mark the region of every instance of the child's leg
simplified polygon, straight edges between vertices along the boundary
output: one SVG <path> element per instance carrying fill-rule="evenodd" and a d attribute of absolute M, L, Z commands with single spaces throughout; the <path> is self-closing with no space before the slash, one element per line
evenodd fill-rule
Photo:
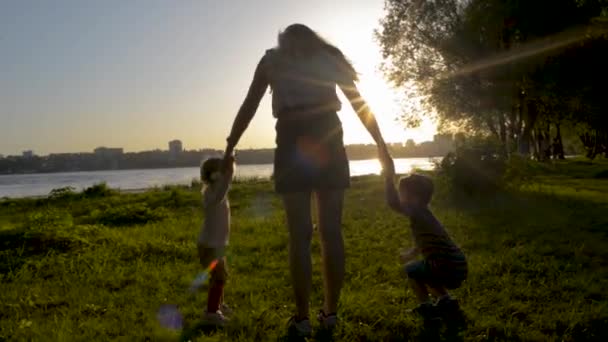
<path fill-rule="evenodd" d="M 411 278 L 409 278 L 408 281 L 415 295 L 418 302 L 418 304 L 424 304 L 429 303 L 429 292 L 428 292 L 426 284 L 420 280 Z"/>
<path fill-rule="evenodd" d="M 428 277 L 428 272 L 426 263 L 424 260 L 420 260 L 411 263 L 405 266 L 405 271 L 408 277 L 408 281 L 416 297 L 419 304 L 424 304 L 429 303 L 429 293 L 427 287 L 426 281 L 425 281 Z"/>
<path fill-rule="evenodd" d="M 210 284 L 208 292 L 207 308 L 207 312 L 214 313 L 218 311 L 222 302 L 223 298 L 224 291 L 224 287 L 227 275 L 225 262 L 225 258 L 220 258 L 214 269 L 211 271 L 211 275 Z"/>
<path fill-rule="evenodd" d="M 451 297 L 448 291 L 445 287 L 441 286 L 428 286 L 429 291 L 434 298 L 438 301 L 447 298 L 451 298 Z"/>

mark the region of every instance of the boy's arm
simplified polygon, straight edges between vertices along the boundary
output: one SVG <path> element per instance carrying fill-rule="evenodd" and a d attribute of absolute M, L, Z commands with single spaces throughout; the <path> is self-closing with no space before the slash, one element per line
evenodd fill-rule
<path fill-rule="evenodd" d="M 391 209 L 400 213 L 403 213 L 401 203 L 394 183 L 395 173 L 394 163 L 393 160 L 389 158 L 385 159 L 381 159 L 382 166 L 385 179 L 385 185 L 386 199 L 388 204 Z"/>

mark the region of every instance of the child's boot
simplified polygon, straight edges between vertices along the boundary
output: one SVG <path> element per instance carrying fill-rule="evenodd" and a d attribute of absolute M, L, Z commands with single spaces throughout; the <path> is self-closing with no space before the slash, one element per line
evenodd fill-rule
<path fill-rule="evenodd" d="M 466 318 L 463 311 L 461 309 L 457 300 L 452 298 L 447 297 L 439 299 L 435 306 L 436 306 L 437 312 L 446 323 L 447 325 L 455 327 L 464 327 L 466 324 Z"/>

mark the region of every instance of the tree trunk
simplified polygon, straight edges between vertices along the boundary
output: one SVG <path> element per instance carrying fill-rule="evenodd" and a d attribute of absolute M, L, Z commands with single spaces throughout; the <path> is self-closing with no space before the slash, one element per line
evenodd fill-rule
<path fill-rule="evenodd" d="M 550 130 L 550 125 L 551 124 L 547 123 L 545 132 L 544 136 L 544 140 L 545 144 L 543 152 L 544 156 L 544 160 L 548 160 L 551 159 L 552 152 L 552 148 Z"/>
<path fill-rule="evenodd" d="M 519 141 L 519 152 L 524 155 L 529 155 L 531 151 L 530 150 L 530 144 L 534 143 L 532 138 L 533 128 L 536 123 L 537 113 L 535 105 L 531 101 L 527 101 L 527 108 L 525 118 L 522 114 L 522 116 L 524 123 L 522 135 Z M 520 108 L 520 110 L 524 110 Z M 523 102 L 522 107 L 523 109 Z"/>
<path fill-rule="evenodd" d="M 564 161 L 565 157 L 562 138 L 560 126 L 562 125 L 560 123 L 556 123 L 556 135 L 553 150 L 554 157 L 558 158 L 559 159 Z"/>
<path fill-rule="evenodd" d="M 489 117 L 486 119 L 486 123 L 489 129 L 492 134 L 497 140 L 501 138 L 500 137 L 497 130 L 491 117 Z"/>
<path fill-rule="evenodd" d="M 536 128 L 537 146 L 537 160 L 541 161 L 545 161 L 551 158 L 551 145 L 550 136 L 545 128 Z"/>
<path fill-rule="evenodd" d="M 591 130 L 591 134 L 590 132 L 585 132 L 579 135 L 580 138 L 586 151 L 586 157 L 592 160 L 596 157 L 597 153 L 596 152 L 597 139 L 594 130 Z"/>
<path fill-rule="evenodd" d="M 531 128 L 530 138 L 531 136 L 530 144 L 532 147 L 532 151 L 534 159 L 538 161 L 540 160 L 540 155 L 538 145 L 539 147 L 539 141 L 538 130 L 532 130 Z"/>
<path fill-rule="evenodd" d="M 506 124 L 504 114 L 505 113 L 499 112 L 498 116 L 499 122 L 499 129 L 500 141 L 503 148 L 502 147 L 503 156 L 507 156 L 508 155 L 507 136 Z"/>

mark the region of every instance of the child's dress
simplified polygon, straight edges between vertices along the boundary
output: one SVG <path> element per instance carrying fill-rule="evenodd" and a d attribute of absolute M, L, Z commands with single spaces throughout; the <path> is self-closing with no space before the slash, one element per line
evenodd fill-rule
<path fill-rule="evenodd" d="M 203 267 L 207 268 L 215 260 L 224 265 L 224 253 L 229 241 L 230 221 L 230 208 L 227 194 L 229 187 L 229 180 L 222 175 L 215 183 L 206 187 L 203 192 L 203 205 L 205 216 L 198 239 L 198 248 L 200 261 Z"/>

